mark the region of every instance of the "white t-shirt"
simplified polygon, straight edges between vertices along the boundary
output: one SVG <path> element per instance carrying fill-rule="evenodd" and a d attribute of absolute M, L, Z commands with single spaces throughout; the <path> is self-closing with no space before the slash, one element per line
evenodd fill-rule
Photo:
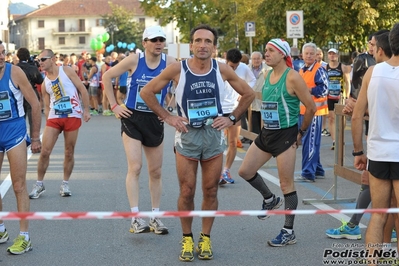
<path fill-rule="evenodd" d="M 370 160 L 386 162 L 399 162 L 399 125 L 399 89 L 398 85 L 399 81 L 399 67 L 394 67 L 385 62 L 383 62 L 378 64 L 374 67 L 368 88 L 367 94 L 369 113 L 369 129 L 367 143 L 367 156 Z"/>
<path fill-rule="evenodd" d="M 222 103 L 223 114 L 228 114 L 232 112 L 238 105 L 238 101 L 239 95 L 231 86 L 226 80 L 225 82 L 225 92 L 224 97 Z M 240 62 L 235 71 L 235 72 L 241 79 L 245 80 L 250 87 L 253 88 L 256 82 L 256 79 L 250 68 L 245 64 L 241 62 Z"/>

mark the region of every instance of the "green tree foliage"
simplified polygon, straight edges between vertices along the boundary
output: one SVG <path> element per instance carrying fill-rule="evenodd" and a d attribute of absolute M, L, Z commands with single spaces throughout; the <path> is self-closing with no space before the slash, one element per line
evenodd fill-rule
<path fill-rule="evenodd" d="M 120 49 L 115 45 L 119 42 L 130 43 L 134 42 L 138 48 L 143 49 L 142 44 L 142 35 L 144 28 L 142 25 L 137 22 L 133 21 L 134 15 L 133 11 L 130 11 L 125 8 L 121 6 L 115 5 L 109 2 L 110 8 L 111 6 L 112 13 L 107 15 L 101 15 L 104 20 L 104 26 L 107 30 L 107 32 L 111 35 L 113 31 L 113 38 L 115 47 L 115 51 L 119 52 L 127 49 Z M 113 43 L 111 38 L 106 42 L 106 46 L 107 46 Z"/>
<path fill-rule="evenodd" d="M 219 40 L 222 51 L 237 46 L 248 53 L 249 47 L 249 38 L 245 37 L 244 22 L 253 21 L 256 25 L 256 37 L 253 37 L 253 50 L 263 50 L 266 42 L 272 38 L 286 38 L 286 10 L 303 10 L 304 16 L 304 38 L 299 40 L 299 46 L 306 42 L 313 42 L 322 47 L 327 47 L 329 42 L 340 43 L 339 50 L 346 51 L 363 50 L 369 34 L 381 29 L 389 29 L 398 21 L 399 7 L 396 0 L 347 0 L 335 1 L 315 0 L 311 1 L 299 0 L 295 1 L 277 0 L 254 0 L 250 1 L 241 0 L 144 0 L 140 3 L 147 15 L 156 17 L 165 25 L 174 20 L 182 32 L 181 41 L 189 41 L 189 32 L 192 27 L 201 23 L 207 23 L 218 29 L 223 38 Z M 288 40 L 291 44 L 293 40 Z"/>

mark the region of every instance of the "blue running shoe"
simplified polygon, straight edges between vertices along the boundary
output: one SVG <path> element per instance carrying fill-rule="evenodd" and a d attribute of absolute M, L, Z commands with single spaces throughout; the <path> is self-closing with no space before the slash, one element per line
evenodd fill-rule
<path fill-rule="evenodd" d="M 262 210 L 271 210 L 278 209 L 282 204 L 284 200 L 279 197 L 276 197 L 274 194 L 273 198 L 274 197 L 273 201 L 269 203 L 267 203 L 263 200 L 262 206 Z M 265 219 L 270 217 L 270 215 L 260 215 L 256 217 L 261 220 L 265 220 Z"/>
<path fill-rule="evenodd" d="M 326 235 L 331 238 L 338 239 L 343 239 L 343 238 L 355 240 L 360 240 L 361 238 L 361 234 L 359 226 L 357 225 L 353 228 L 349 227 L 347 224 L 347 222 L 342 221 L 342 225 L 338 228 L 334 229 L 330 229 L 326 230 Z"/>
<path fill-rule="evenodd" d="M 391 236 L 391 241 L 392 243 L 396 243 L 397 241 L 397 234 L 395 230 L 393 230 Z"/>
<path fill-rule="evenodd" d="M 277 247 L 281 247 L 283 246 L 295 244 L 297 241 L 293 230 L 292 233 L 293 234 L 288 233 L 285 229 L 282 229 L 277 237 L 270 241 L 268 241 L 268 243 L 270 246 Z"/>
<path fill-rule="evenodd" d="M 221 176 L 224 181 L 228 184 L 234 184 L 235 180 L 234 182 L 234 179 L 232 179 L 229 171 L 225 171 L 221 174 L 223 175 Z"/>

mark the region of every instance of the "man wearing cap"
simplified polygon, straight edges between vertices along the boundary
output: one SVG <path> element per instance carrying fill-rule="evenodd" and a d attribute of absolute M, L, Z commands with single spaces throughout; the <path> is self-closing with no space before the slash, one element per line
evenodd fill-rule
<path fill-rule="evenodd" d="M 262 99 L 261 113 L 264 124 L 261 132 L 249 148 L 239 171 L 239 175 L 263 195 L 262 210 L 273 210 L 278 208 L 285 202 L 285 210 L 297 210 L 298 198 L 294 183 L 294 175 L 296 151 L 311 122 L 316 109 L 315 104 L 304 81 L 298 73 L 292 69 L 289 44 L 281 39 L 271 39 L 266 46 L 266 64 L 273 69 L 265 73 L 265 82 L 262 92 L 257 93 L 257 98 Z M 278 197 L 270 190 L 257 170 L 261 168 L 272 157 L 276 157 L 280 186 L 285 199 Z M 286 215 L 284 225 L 277 237 L 267 242 L 271 246 L 278 247 L 297 243 L 293 228 L 294 222 L 294 215 Z M 301 102 L 306 107 L 301 126 L 297 126 Z M 258 219 L 266 219 L 270 215 L 260 215 Z"/>
<path fill-rule="evenodd" d="M 142 150 L 143 150 L 147 160 L 149 179 L 149 186 L 153 211 L 159 211 L 162 192 L 162 186 L 161 173 L 163 154 L 164 122 L 157 117 L 140 96 L 140 92 L 143 87 L 155 77 L 159 75 L 167 66 L 176 60 L 162 52 L 165 46 L 166 36 L 163 30 L 160 26 L 152 26 L 145 29 L 142 44 L 146 51 L 137 54 L 132 53 L 127 57 L 116 65 L 105 72 L 102 78 L 102 84 L 112 110 L 117 118 L 121 118 L 122 128 L 122 139 L 127 158 L 128 166 L 128 170 L 126 178 L 126 186 L 129 203 L 132 212 L 139 212 L 139 177 L 142 165 Z M 153 231 L 157 234 L 168 234 L 168 228 L 163 224 L 159 218 L 150 219 L 149 224 L 140 218 L 133 218 L 131 222 L 130 233 L 139 233 Z M 127 71 L 132 74 L 126 97 L 124 101 L 125 106 L 118 105 L 113 90 L 112 79 L 120 76 Z M 168 83 L 157 96 L 157 99 L 162 106 L 166 95 L 169 85 Z"/>
<path fill-rule="evenodd" d="M 316 60 L 317 46 L 313 43 L 306 43 L 302 48 L 305 65 L 300 71 L 299 73 L 303 78 L 316 105 L 317 110 L 309 126 L 310 127 L 307 133 L 303 135 L 302 142 L 303 142 L 302 157 L 302 174 L 296 178 L 295 181 L 309 181 L 314 182 L 316 178 L 324 178 L 325 172 L 320 162 L 320 149 L 322 125 L 322 116 L 327 115 L 328 113 L 327 99 L 328 89 L 328 78 L 326 70 Z M 306 106 L 301 104 L 300 109 L 300 114 L 299 123 L 301 126 L 306 110 Z"/>
<path fill-rule="evenodd" d="M 341 94 L 343 94 L 344 99 L 348 99 L 350 91 L 350 77 L 351 67 L 344 65 L 338 61 L 338 50 L 334 48 L 328 49 L 328 56 L 329 62 L 326 68 L 328 76 L 329 81 L 328 88 L 328 108 L 329 112 L 328 117 L 330 134 L 333 142 L 331 150 L 335 150 L 335 111 L 334 113 L 335 104 L 338 103 L 341 97 Z"/>

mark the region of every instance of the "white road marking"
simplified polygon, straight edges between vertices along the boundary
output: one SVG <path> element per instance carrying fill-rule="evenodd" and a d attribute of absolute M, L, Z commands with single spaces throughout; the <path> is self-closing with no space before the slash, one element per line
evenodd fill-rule
<path fill-rule="evenodd" d="M 258 173 L 265 179 L 280 187 L 279 179 L 272 175 L 262 170 L 259 170 Z M 335 209 L 328 205 L 324 203 L 312 203 L 313 206 L 321 210 L 335 210 Z M 335 218 L 340 221 L 343 220 L 347 222 L 350 220 L 350 217 L 344 214 L 327 214 Z M 359 225 L 360 228 L 367 228 L 367 226 L 361 223 Z"/>

